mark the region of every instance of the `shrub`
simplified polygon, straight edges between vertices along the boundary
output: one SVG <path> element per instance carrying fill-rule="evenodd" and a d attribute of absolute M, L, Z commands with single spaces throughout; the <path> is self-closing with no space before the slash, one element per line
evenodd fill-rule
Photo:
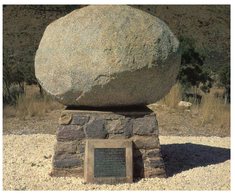
<path fill-rule="evenodd" d="M 226 65 L 227 66 L 222 66 L 220 70 L 219 71 L 219 76 L 220 84 L 225 88 L 224 99 L 225 103 L 230 102 L 230 66 Z"/>
<path fill-rule="evenodd" d="M 195 49 L 195 45 L 194 40 L 188 38 L 182 37 L 180 39 L 180 45 L 182 56 L 180 68 L 178 76 L 178 79 L 182 86 L 185 93 L 189 88 L 194 87 L 200 87 L 205 92 L 209 92 L 209 90 L 212 86 L 212 80 L 207 69 L 203 66 L 205 57 Z"/>

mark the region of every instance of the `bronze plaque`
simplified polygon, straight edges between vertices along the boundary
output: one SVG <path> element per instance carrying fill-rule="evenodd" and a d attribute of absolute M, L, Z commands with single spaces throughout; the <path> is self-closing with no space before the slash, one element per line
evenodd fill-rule
<path fill-rule="evenodd" d="M 132 151 L 132 142 L 128 140 L 103 140 L 105 139 L 98 140 L 90 139 L 92 140 L 87 140 L 86 144 L 85 159 L 85 179 L 87 183 L 107 183 L 112 184 L 119 183 L 132 182 L 133 178 Z"/>
<path fill-rule="evenodd" d="M 95 148 L 94 151 L 94 177 L 126 177 L 126 167 L 125 148 Z"/>

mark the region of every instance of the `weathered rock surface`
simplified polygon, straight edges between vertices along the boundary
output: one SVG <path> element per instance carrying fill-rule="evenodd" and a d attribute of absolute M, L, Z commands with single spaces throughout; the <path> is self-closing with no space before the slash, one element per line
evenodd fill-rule
<path fill-rule="evenodd" d="M 50 94 L 65 105 L 74 106 L 93 106 L 97 107 L 106 106 L 115 106 L 145 104 L 153 103 L 161 98 L 168 92 L 175 81 L 180 61 L 179 46 L 179 42 L 165 23 L 159 19 L 149 14 L 134 8 L 127 6 L 90 6 L 76 10 L 52 23 L 46 28 L 35 57 L 35 70 L 36 76 L 43 88 Z"/>
<path fill-rule="evenodd" d="M 192 105 L 192 103 L 191 102 L 181 101 L 178 103 L 178 107 L 189 109 Z"/>
<path fill-rule="evenodd" d="M 62 125 L 60 126 L 59 127 L 59 128 L 57 132 L 57 140 L 60 141 L 67 141 L 80 140 L 86 137 L 85 136 L 85 135 L 82 127 L 73 125 L 67 126 L 69 125 Z"/>

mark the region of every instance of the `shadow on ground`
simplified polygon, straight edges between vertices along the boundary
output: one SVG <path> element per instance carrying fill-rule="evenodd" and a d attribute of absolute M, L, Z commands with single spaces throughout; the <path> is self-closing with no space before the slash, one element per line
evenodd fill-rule
<path fill-rule="evenodd" d="M 175 144 L 161 145 L 161 149 L 164 160 L 165 163 L 167 176 L 170 177 L 174 175 L 183 171 L 198 167 L 204 166 L 221 163 L 225 161 L 230 159 L 230 149 L 225 148 L 213 147 L 205 145 L 194 144 L 190 143 L 186 143 L 184 144 Z"/>

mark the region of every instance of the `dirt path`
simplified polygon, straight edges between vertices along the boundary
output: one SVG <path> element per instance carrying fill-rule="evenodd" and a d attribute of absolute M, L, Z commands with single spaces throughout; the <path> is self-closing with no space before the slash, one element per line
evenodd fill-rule
<path fill-rule="evenodd" d="M 192 109 L 193 110 L 185 110 L 173 109 L 161 104 L 153 104 L 149 107 L 156 112 L 159 127 L 159 131 L 161 135 L 168 136 L 213 136 L 226 137 L 230 136 L 230 128 L 228 123 L 225 127 L 217 125 L 219 124 L 211 123 L 202 123 L 203 119 L 203 117 L 196 111 Z"/>
<path fill-rule="evenodd" d="M 17 117 L 4 117 L 3 120 L 3 133 L 4 135 L 9 134 L 21 135 L 34 134 L 50 134 L 55 135 L 57 127 L 58 127 L 58 121 L 61 111 L 62 110 L 55 110 L 49 113 L 47 113 L 44 117 L 38 118 L 40 117 L 31 117 L 26 119 L 22 119 Z"/>
<path fill-rule="evenodd" d="M 200 116 L 196 113 L 192 111 L 188 111 L 184 110 L 183 111 L 171 109 L 157 104 L 153 104 L 151 108 L 153 110 L 156 112 L 159 128 L 160 135 L 169 136 L 216 136 L 223 137 L 230 136 L 230 129 L 228 128 L 220 127 L 215 124 L 209 124 L 201 125 Z M 61 111 L 62 110 L 55 110 L 49 113 L 48 113 L 42 118 L 37 117 L 33 117 L 26 119 L 22 119 L 15 117 L 4 117 L 3 122 L 3 127 L 4 127 L 3 131 L 4 135 L 9 134 L 14 134 L 18 135 L 27 134 L 50 134 L 55 135 L 58 125 L 58 121 Z"/>

